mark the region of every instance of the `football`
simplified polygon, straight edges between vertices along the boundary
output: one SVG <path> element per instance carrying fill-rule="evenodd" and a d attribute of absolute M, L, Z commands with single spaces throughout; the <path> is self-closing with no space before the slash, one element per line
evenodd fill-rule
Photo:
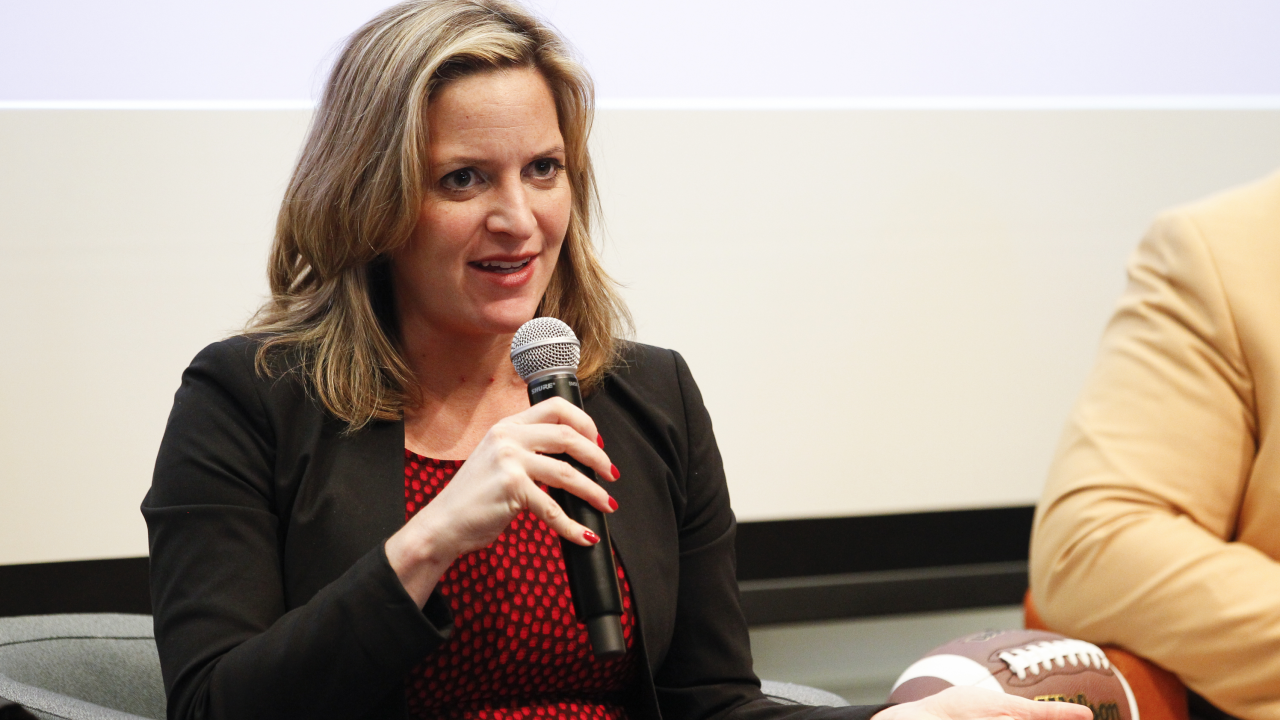
<path fill-rule="evenodd" d="M 906 702 L 921 699 L 951 686 L 975 686 L 1040 701 L 1070 702 L 1090 707 L 1096 720 L 1141 720 L 1132 692 L 1118 669 L 1112 667 L 1103 651 L 1095 645 L 1050 632 L 1027 630 L 982 632 L 956 639 L 933 650 L 907 668 L 895 683 L 888 702 Z"/>

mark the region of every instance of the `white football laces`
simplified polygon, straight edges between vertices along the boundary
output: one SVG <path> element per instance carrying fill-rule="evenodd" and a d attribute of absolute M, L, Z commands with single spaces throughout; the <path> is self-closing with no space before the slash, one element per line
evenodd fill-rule
<path fill-rule="evenodd" d="M 1062 639 L 1035 643 L 1021 648 L 1000 652 L 998 656 L 1020 680 L 1026 678 L 1028 671 L 1033 675 L 1038 675 L 1042 669 L 1047 672 L 1052 670 L 1055 664 L 1059 667 L 1065 667 L 1068 662 L 1074 666 L 1085 665 L 1109 670 L 1110 664 L 1102 650 L 1091 643 L 1074 639 Z"/>

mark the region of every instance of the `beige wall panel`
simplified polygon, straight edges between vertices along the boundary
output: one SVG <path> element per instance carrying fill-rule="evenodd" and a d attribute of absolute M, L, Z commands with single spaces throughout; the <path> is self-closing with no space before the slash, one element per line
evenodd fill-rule
<path fill-rule="evenodd" d="M 1100 331 L 1123 285 L 1123 262 L 1158 209 L 1264 175 L 1280 166 L 1280 113 L 1273 111 L 866 111 L 616 112 L 604 114 L 596 131 L 608 228 L 606 263 L 626 286 L 642 340 L 684 352 L 712 410 L 739 519 L 752 520 L 1010 505 L 1035 502 L 1063 421 L 1093 359 Z"/>
<path fill-rule="evenodd" d="M 1091 360 L 1102 323 L 1122 285 L 1122 262 L 1155 210 L 1280 168 L 1280 111 L 771 111 L 607 110 L 600 114 L 595 141 L 607 217 L 604 256 L 636 313 L 639 340 L 680 349 L 690 361 L 713 413 L 740 518 L 760 519 L 1002 505 L 1033 502 L 1063 418 Z M 238 329 L 263 296 L 265 259 L 277 204 L 308 119 L 305 111 L 172 111 L 0 110 L 0 317 L 6 327 L 0 376 L 0 564 L 145 554 L 145 528 L 137 511 L 181 369 L 204 344 Z"/>
<path fill-rule="evenodd" d="M 149 484 L 156 450 L 182 369 L 202 346 L 239 328 L 265 293 L 265 260 L 278 203 L 309 114 L 305 112 L 0 111 L 0 323 L 5 329 L 0 391 L 0 564 L 146 554 L 146 532 L 138 508 Z"/>

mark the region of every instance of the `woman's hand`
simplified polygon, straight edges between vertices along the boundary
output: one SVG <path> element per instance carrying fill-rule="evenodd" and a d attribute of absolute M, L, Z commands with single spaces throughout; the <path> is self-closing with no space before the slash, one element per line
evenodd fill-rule
<path fill-rule="evenodd" d="M 596 441 L 599 436 L 594 423 L 586 413 L 561 398 L 552 398 L 497 423 L 489 431 L 446 487 L 385 544 L 388 560 L 413 599 L 423 606 L 442 574 L 459 555 L 489 546 L 519 512 L 528 509 L 562 537 L 585 547 L 599 541 L 588 529 L 571 519 L 537 483 L 571 492 L 607 514 L 616 507 L 605 489 L 563 461 L 546 456 L 567 453 L 605 478 L 614 479 L 612 463 Z"/>
<path fill-rule="evenodd" d="M 1035 701 L 980 688 L 964 687 L 952 687 L 920 700 L 893 706 L 875 714 L 871 720 L 1092 720 L 1093 714 L 1089 708 L 1072 703 Z"/>

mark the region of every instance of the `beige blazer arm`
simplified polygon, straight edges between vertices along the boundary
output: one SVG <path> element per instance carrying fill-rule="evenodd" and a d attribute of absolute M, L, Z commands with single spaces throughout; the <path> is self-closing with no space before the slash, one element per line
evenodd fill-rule
<path fill-rule="evenodd" d="M 1159 219 L 1130 261 L 1128 287 L 1104 335 L 1099 360 L 1066 427 L 1037 515 L 1031 555 L 1032 592 L 1047 624 L 1062 632 L 1125 648 L 1173 671 L 1189 686 L 1225 710 L 1248 720 L 1280 720 L 1280 564 L 1255 547 L 1234 540 L 1258 450 L 1259 425 L 1254 383 L 1215 254 L 1192 214 L 1175 212 Z M 1269 289 L 1280 295 L 1280 276 Z M 1280 342 L 1280 325 L 1271 337 Z"/>

